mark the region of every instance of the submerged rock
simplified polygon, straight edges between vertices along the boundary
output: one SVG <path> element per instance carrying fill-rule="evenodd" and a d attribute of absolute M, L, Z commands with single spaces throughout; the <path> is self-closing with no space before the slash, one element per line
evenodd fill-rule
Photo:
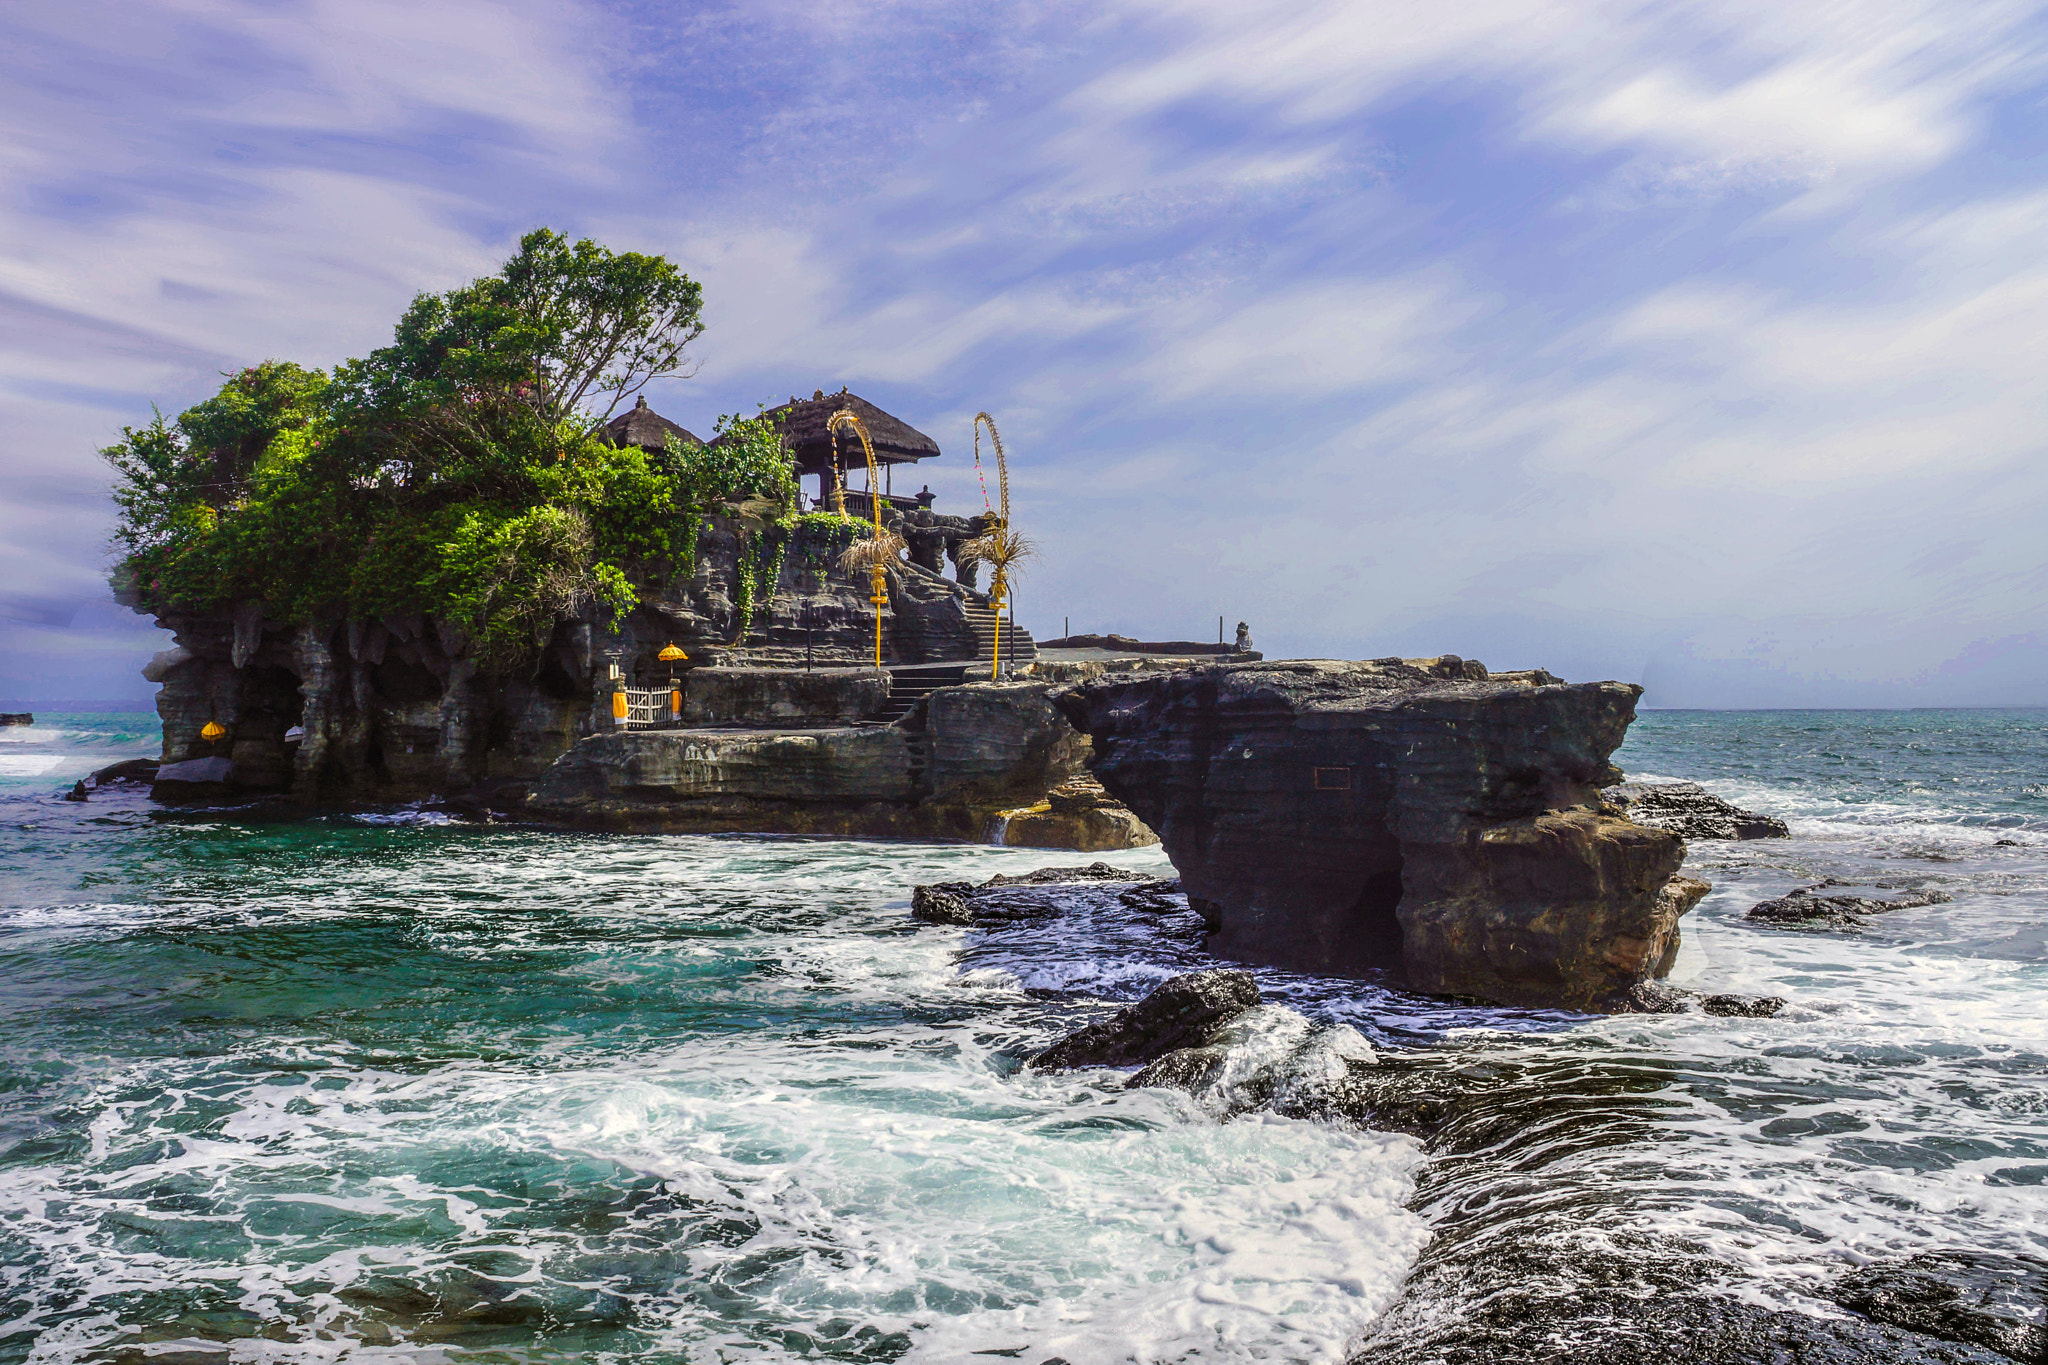
<path fill-rule="evenodd" d="M 1781 820 L 1738 808 L 1693 783 L 1638 783 L 1630 782 L 1603 789 L 1602 797 L 1624 810 L 1629 818 L 1638 823 L 1671 831 L 1686 840 L 1746 840 L 1789 836 L 1788 828 Z"/>
<path fill-rule="evenodd" d="M 1042 897 L 1021 898 L 1014 895 L 991 894 L 1021 889 L 1064 885 L 1145 882 L 1144 876 L 1097 862 L 1083 866 L 1047 867 L 1016 875 L 999 874 L 978 885 L 961 880 L 915 886 L 912 893 L 912 918 L 929 923 L 969 926 L 986 921 L 1001 921 L 1057 915 L 1058 902 Z"/>
<path fill-rule="evenodd" d="M 1143 1064 L 1182 1048 L 1203 1046 L 1214 1028 L 1259 1004 L 1259 991 L 1250 973 L 1238 970 L 1214 969 L 1172 978 L 1138 1002 L 1099 1024 L 1088 1025 L 1028 1059 L 1029 1066 L 1041 1070 L 1065 1070 L 1083 1067 L 1113 1067 Z"/>
<path fill-rule="evenodd" d="M 1402 1298 L 1382 1317 L 1350 1365 L 1737 1365 L 2006 1365 L 2009 1358 L 1979 1346 L 1936 1339 L 1911 1330 L 1850 1318 L 1831 1319 L 1759 1304 L 1716 1292 L 1710 1286 L 1726 1277 L 1727 1266 L 1674 1244 L 1563 1248 L 1540 1239 L 1514 1235 L 1450 1247 L 1433 1245 L 1404 1288 Z"/>
<path fill-rule="evenodd" d="M 1142 875 L 1122 870 L 1098 861 L 1084 866 L 1047 867 L 1016 875 L 997 874 L 981 885 L 982 889 L 1015 886 L 1034 886 L 1096 881 L 1111 882 L 1137 882 L 1146 880 Z"/>
<path fill-rule="evenodd" d="M 1700 1002 L 1704 1013 L 1716 1016 L 1762 1018 L 1776 1016 L 1786 1005 L 1784 997 L 1768 996 L 1754 997 L 1731 994 L 1717 994 L 1704 997 Z"/>
<path fill-rule="evenodd" d="M 1946 902 L 1952 898 L 1938 891 L 1854 884 L 1828 878 L 1820 883 L 1795 889 L 1784 896 L 1759 903 L 1746 912 L 1745 918 L 1763 923 L 1802 928 L 1861 928 L 1870 916 L 1905 908 L 1918 908 Z"/>
<path fill-rule="evenodd" d="M 1354 1070 L 1374 1066 L 1378 1057 L 1366 1039 L 1350 1026 L 1317 1027 L 1296 1011 L 1280 1005 L 1261 1004 L 1214 1024 L 1198 1045 L 1175 1050 L 1153 1061 L 1127 1083 L 1127 1088 L 1160 1087 L 1186 1091 L 1203 1110 L 1219 1120 L 1262 1109 L 1300 1118 L 1343 1118 L 1366 1123 L 1372 1118 L 1370 1096 L 1352 1089 Z"/>
<path fill-rule="evenodd" d="M 1185 894 L 1178 878 L 1149 880 L 1122 892 L 1118 898 L 1120 903 L 1127 907 L 1149 913 L 1171 913 L 1187 907 Z"/>
<path fill-rule="evenodd" d="M 952 925 L 973 925 L 974 917 L 967 898 L 974 888 L 965 881 L 914 886 L 912 898 L 912 918 L 925 922 Z"/>
<path fill-rule="evenodd" d="M 1329 976 L 1398 967 L 1419 990 L 1524 1005 L 1589 1009 L 1623 1008 L 1633 987 L 1668 971 L 1678 946 L 1678 921 L 1706 891 L 1706 883 L 1676 877 L 1684 846 L 1675 835 L 1603 812 L 1598 791 L 1619 779 L 1607 758 L 1625 735 L 1641 688 L 1619 683 L 1565 685 L 1538 671 L 1496 680 L 1478 663 L 1449 656 L 1432 660 L 1318 661 L 1209 665 L 1166 674 L 1105 676 L 1057 696 L 1058 703 L 1095 744 L 1094 774 L 1160 836 L 1217 954 Z"/>
<path fill-rule="evenodd" d="M 1984 1347 L 2027 1365 L 2048 1361 L 2048 1262 L 2022 1255 L 1993 1255 L 1959 1250 L 1922 1253 L 1875 1263 L 1851 1273 L 1837 1284 L 1833 1296 L 1840 1304 L 1875 1321 L 1949 1341 Z"/>

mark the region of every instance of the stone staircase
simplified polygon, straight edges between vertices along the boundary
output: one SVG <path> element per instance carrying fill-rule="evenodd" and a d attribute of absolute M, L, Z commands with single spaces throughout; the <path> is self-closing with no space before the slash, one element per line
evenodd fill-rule
<path fill-rule="evenodd" d="M 991 663 L 999 619 L 996 610 L 970 600 L 963 604 L 970 624 L 975 632 L 978 643 L 977 657 L 985 671 Z M 1005 669 L 1032 662 L 1037 656 L 1036 647 L 1030 633 L 1005 621 L 1001 624 L 1002 636 L 1001 661 Z"/>
<path fill-rule="evenodd" d="M 883 723 L 892 723 L 906 715 L 920 699 L 939 688 L 959 685 L 972 669 L 972 665 L 955 664 L 899 666 L 891 669 L 891 690 L 887 701 L 873 719 Z"/>

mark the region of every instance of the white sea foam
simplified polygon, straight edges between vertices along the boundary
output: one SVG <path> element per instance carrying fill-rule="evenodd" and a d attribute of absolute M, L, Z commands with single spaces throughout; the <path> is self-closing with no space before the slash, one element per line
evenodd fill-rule
<path fill-rule="evenodd" d="M 0 1168 L 0 1202 L 41 1277 L 18 1321 L 51 1363 L 106 1349 L 136 1295 L 221 1295 L 291 1339 L 264 1347 L 273 1359 L 373 1359 L 419 1329 L 376 1296 L 394 1281 L 461 1296 L 525 1294 L 575 1310 L 610 1293 L 635 1325 L 633 1354 L 659 1358 L 725 1349 L 774 1360 L 809 1354 L 788 1342 L 859 1330 L 904 1335 L 912 1362 L 1018 1347 L 1075 1362 L 1337 1360 L 1398 1286 L 1426 1231 L 1405 1205 L 1418 1150 L 1412 1140 L 1271 1118 L 1218 1124 L 1171 1094 L 1122 1091 L 1119 1079 L 1012 1074 L 1004 1058 L 1050 1039 L 1060 1011 L 1026 995 L 1008 972 L 959 972 L 960 933 L 912 927 L 898 898 L 910 881 L 1018 870 L 1047 861 L 1043 854 L 706 839 L 598 839 L 399 826 L 362 831 L 396 855 L 366 860 L 345 892 L 285 865 L 263 900 L 129 908 L 124 928 L 147 942 L 240 943 L 246 935 L 363 924 L 367 906 L 403 898 L 414 952 L 451 965 L 428 981 L 555 952 L 570 921 L 582 947 L 535 985 L 592 1013 L 623 992 L 641 1001 L 629 1039 L 598 1025 L 541 1028 L 500 1058 L 415 1059 L 314 1028 L 266 1033 L 218 1055 L 164 1056 L 105 1071 L 75 1103 L 94 1117 L 78 1160 Z M 646 1028 L 666 1001 L 713 1006 L 715 1027 Z M 450 860 L 433 847 L 450 837 L 473 854 Z M 504 1050 L 491 1032 L 457 1049 Z M 137 1235 L 176 1253 L 137 1255 Z M 284 900 L 288 922 L 261 913 Z"/>

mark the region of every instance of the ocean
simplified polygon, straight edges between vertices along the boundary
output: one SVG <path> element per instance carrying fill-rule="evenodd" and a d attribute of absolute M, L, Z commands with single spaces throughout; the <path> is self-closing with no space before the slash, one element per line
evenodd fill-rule
<path fill-rule="evenodd" d="M 1454 1144 L 1263 1115 L 1218 1123 L 1174 1092 L 1124 1090 L 1114 1073 L 1028 1074 L 1021 1056 L 1208 958 L 1192 916 L 1138 914 L 1098 896 L 1057 917 L 980 930 L 918 926 L 907 915 L 911 886 L 1090 859 L 1028 850 L 748 837 L 582 835 L 475 822 L 416 806 L 357 813 L 158 809 L 132 790 L 57 799 L 91 768 L 155 750 L 152 715 L 64 715 L 0 733 L 0 1362 L 428 1361 L 1342 1362 L 1388 1310 L 1432 1240 L 1516 1231 L 1564 1285 L 1599 1248 L 1681 1245 L 1716 1268 L 1702 1291 L 1827 1316 L 1831 1279 L 1872 1259 L 1929 1247 L 2048 1255 L 2048 710 L 1643 714 L 1616 760 L 1636 779 L 1685 779 L 1791 824 L 1791 839 L 1693 845 L 1687 867 L 1716 888 L 1689 920 L 1674 985 L 1788 999 L 1778 1017 L 1581 1016 L 1430 1001 L 1379 985 L 1259 972 L 1267 997 L 1357 1028 L 1383 1050 L 1502 1079 Z M 1859 931 L 1794 931 L 1744 921 L 1749 905 L 1828 877 L 1938 891 L 1948 900 L 1878 916 Z M 1397 1317 L 1475 1312 L 1454 1285 Z M 1147 849 L 1107 859 L 1142 875 L 1167 873 L 1164 855 Z"/>

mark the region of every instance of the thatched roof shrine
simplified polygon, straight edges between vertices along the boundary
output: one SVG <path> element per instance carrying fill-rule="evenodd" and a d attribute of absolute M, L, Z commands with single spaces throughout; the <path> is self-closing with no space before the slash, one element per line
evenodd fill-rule
<path fill-rule="evenodd" d="M 849 407 L 866 426 L 878 464 L 908 463 L 940 455 L 937 442 L 869 402 L 843 389 L 834 395 L 817 391 L 811 400 L 794 400 L 770 409 L 763 415 L 778 419 L 801 473 L 808 474 L 829 470 L 833 465 L 834 440 L 826 425 L 834 412 Z M 857 436 L 849 430 L 839 437 L 837 465 L 857 468 L 866 462 Z"/>
<path fill-rule="evenodd" d="M 648 450 L 664 449 L 668 438 L 672 435 L 685 445 L 701 446 L 705 443 L 688 430 L 653 411 L 648 405 L 645 396 L 641 394 L 634 408 L 606 423 L 604 429 L 607 437 L 614 446 L 633 446 Z"/>

